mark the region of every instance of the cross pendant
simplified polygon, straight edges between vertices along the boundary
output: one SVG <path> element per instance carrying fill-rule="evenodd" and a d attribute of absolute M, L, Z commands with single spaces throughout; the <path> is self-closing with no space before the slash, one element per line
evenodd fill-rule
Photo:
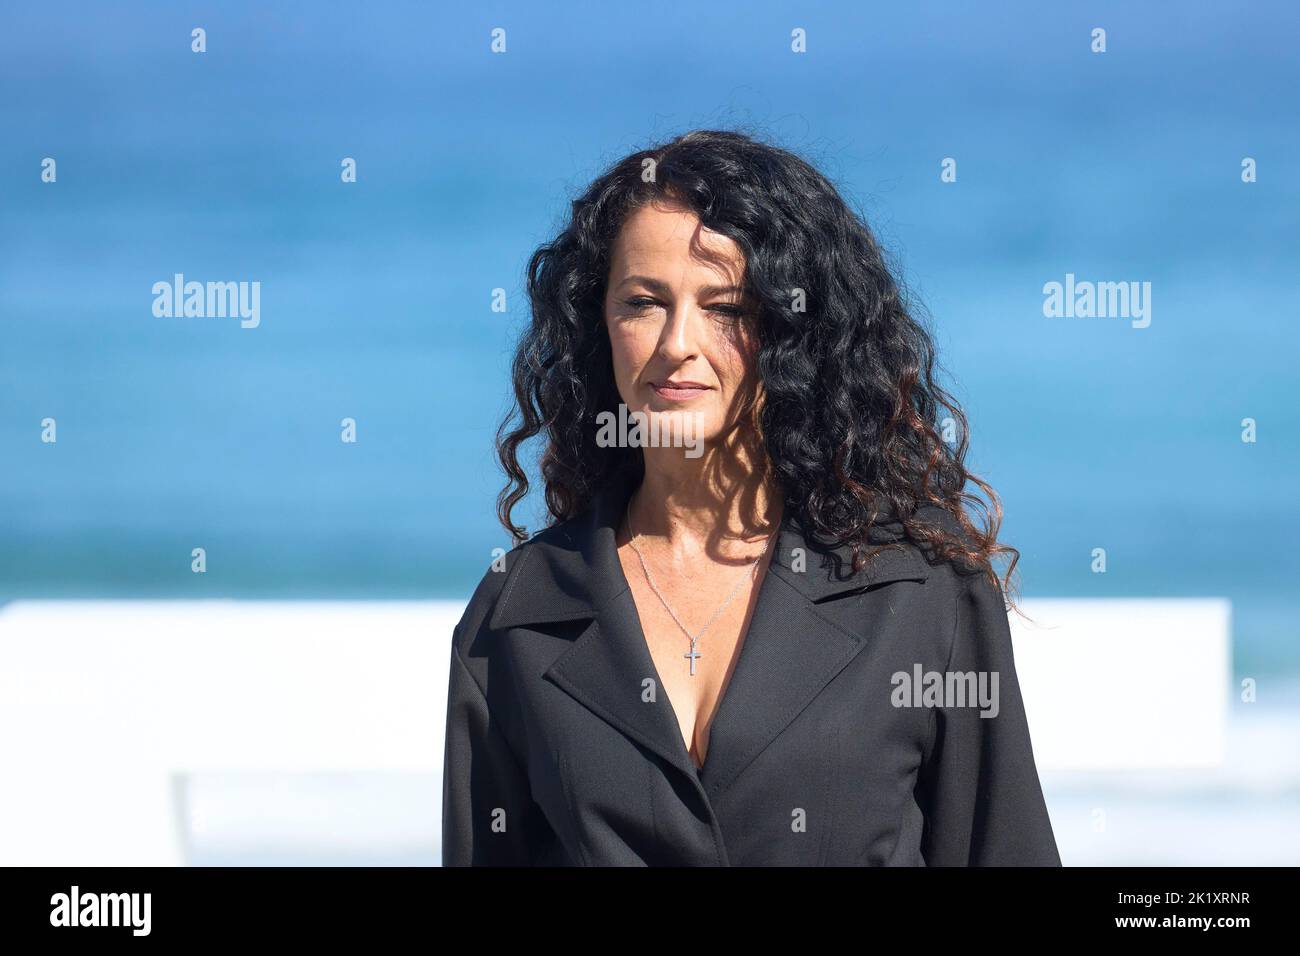
<path fill-rule="evenodd" d="M 692 641 L 691 651 L 683 655 L 683 656 L 690 659 L 690 675 L 695 676 L 695 660 L 703 656 L 695 651 L 696 643 L 694 639 Z"/>

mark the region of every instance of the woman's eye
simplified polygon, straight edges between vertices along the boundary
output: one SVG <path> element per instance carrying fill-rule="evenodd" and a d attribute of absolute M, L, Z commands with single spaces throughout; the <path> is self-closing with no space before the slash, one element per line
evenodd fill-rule
<path fill-rule="evenodd" d="M 744 317 L 746 313 L 743 307 L 731 304 L 720 303 L 705 307 L 707 312 L 724 317 L 729 322 L 734 322 Z M 655 299 L 641 296 L 624 299 L 624 304 L 631 313 L 642 313 L 661 304 Z"/>
<path fill-rule="evenodd" d="M 747 313 L 743 307 L 719 304 L 708 308 L 710 312 L 719 318 L 720 324 L 729 328 L 738 327 L 744 320 Z"/>

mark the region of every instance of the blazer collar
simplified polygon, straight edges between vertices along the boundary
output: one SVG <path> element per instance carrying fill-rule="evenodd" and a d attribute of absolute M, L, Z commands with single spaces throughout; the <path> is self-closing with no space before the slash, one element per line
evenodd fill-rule
<path fill-rule="evenodd" d="M 583 512 L 571 520 L 544 530 L 515 550 L 507 561 L 508 578 L 488 626 L 494 630 L 550 622 L 559 622 L 594 617 L 599 608 L 629 590 L 616 549 L 616 534 L 634 486 L 627 478 L 607 485 Z M 918 549 L 907 546 L 882 550 L 858 573 L 850 573 L 851 550 L 846 546 L 831 549 L 813 544 L 788 514 L 782 521 L 768 573 L 776 573 L 812 603 L 849 592 L 897 580 L 926 581 L 930 568 Z M 887 545 L 901 541 L 898 523 L 886 519 L 871 529 L 870 541 Z"/>
<path fill-rule="evenodd" d="M 706 800 L 720 859 L 725 857 L 725 845 L 712 806 L 720 795 L 891 621 L 897 591 L 873 586 L 901 580 L 926 581 L 929 567 L 914 547 L 880 552 L 862 572 L 848 574 L 846 550 L 821 557 L 790 520 L 784 522 L 733 672 L 712 717 L 705 765 L 698 769 L 689 755 L 674 708 L 664 690 L 639 621 L 639 613 L 618 557 L 615 536 L 631 487 L 617 482 L 601 493 L 581 516 L 548 529 L 510 553 L 502 595 L 488 622 L 491 630 L 540 628 L 549 622 L 584 621 L 581 628 L 541 675 L 618 731 L 677 770 Z M 655 701 L 644 698 L 648 678 L 660 689 Z M 893 536 L 883 530 L 876 536 L 887 541 Z"/>

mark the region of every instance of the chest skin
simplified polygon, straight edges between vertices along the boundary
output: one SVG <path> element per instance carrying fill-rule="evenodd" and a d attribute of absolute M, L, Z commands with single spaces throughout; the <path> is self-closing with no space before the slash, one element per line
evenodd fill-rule
<path fill-rule="evenodd" d="M 650 567 L 663 599 L 652 589 L 635 551 L 623 544 L 618 555 L 634 601 L 641 630 L 656 672 L 655 687 L 668 699 L 693 765 L 701 769 L 707 758 L 712 722 L 740 657 L 770 558 L 765 555 L 756 565 L 724 564 L 700 560 L 686 574 L 681 567 Z M 696 637 L 693 675 L 689 655 L 693 644 L 682 624 Z M 665 599 L 681 623 L 664 606 Z"/>

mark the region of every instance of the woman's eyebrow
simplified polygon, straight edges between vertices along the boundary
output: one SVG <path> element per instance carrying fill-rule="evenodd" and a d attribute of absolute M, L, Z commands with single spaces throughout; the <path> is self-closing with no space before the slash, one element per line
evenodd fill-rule
<path fill-rule="evenodd" d="M 626 277 L 618 283 L 618 287 L 631 283 L 638 282 L 660 294 L 666 294 L 671 291 L 668 285 L 662 281 L 651 277 L 639 275 L 632 275 Z M 699 289 L 699 294 L 705 297 L 718 294 L 728 293 L 743 294 L 744 290 L 738 286 L 732 285 L 704 286 Z"/>

